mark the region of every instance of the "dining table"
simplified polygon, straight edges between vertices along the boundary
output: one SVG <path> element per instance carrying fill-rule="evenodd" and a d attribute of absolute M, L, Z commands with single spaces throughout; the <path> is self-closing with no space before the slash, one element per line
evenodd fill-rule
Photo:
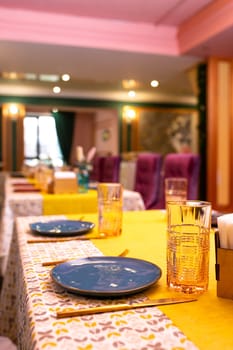
<path fill-rule="evenodd" d="M 78 214 L 81 216 L 86 213 L 96 213 L 98 209 L 97 206 L 97 190 L 93 188 L 88 189 L 88 191 L 83 193 L 47 193 L 39 189 L 37 182 L 33 179 L 23 177 L 21 178 L 16 178 L 6 175 L 4 190 L 4 195 L 3 206 L 1 216 L 0 243 L 0 275 L 3 276 L 5 274 L 6 262 L 8 254 L 10 242 L 12 235 L 14 218 L 21 216 L 57 215 Z M 125 189 L 123 191 L 123 211 L 132 210 L 144 210 L 145 206 L 141 194 L 138 192 Z"/>
<path fill-rule="evenodd" d="M 65 214 L 88 213 L 95 213 L 97 210 L 97 183 L 91 184 L 90 188 L 85 192 L 66 192 L 64 188 L 63 193 L 49 193 L 40 189 L 36 181 L 26 178 L 16 179 L 9 176 L 6 178 L 5 185 L 5 199 L 7 203 L 18 216 L 43 215 Z M 123 210 L 141 210 L 145 209 L 143 199 L 140 193 L 135 191 L 123 188 Z"/>
<path fill-rule="evenodd" d="M 167 288 L 166 277 L 166 233 L 167 225 L 166 210 L 148 210 L 146 211 L 129 211 L 123 212 L 122 234 L 115 237 L 94 238 L 97 233 L 97 213 L 85 214 L 83 220 L 96 225 L 92 230 L 83 236 L 66 237 L 62 240 L 32 233 L 29 226 L 35 223 L 46 223 L 56 220 L 79 220 L 79 215 L 62 215 L 16 217 L 7 266 L 2 288 L 0 304 L 1 315 L 0 322 L 0 334 L 8 337 L 18 345 L 18 349 L 30 350 L 45 349 L 89 350 L 102 349 L 129 349 L 134 350 L 157 349 L 178 349 L 229 350 L 233 348 L 232 326 L 233 322 L 233 300 L 216 296 L 214 229 L 210 233 L 210 258 L 208 291 L 196 297 L 196 301 L 178 304 L 147 307 L 80 316 L 69 316 L 57 319 L 56 314 L 59 310 L 67 310 L 116 304 L 124 302 L 128 304 L 137 303 L 147 300 L 181 296 L 193 297 L 182 293 L 175 293 Z M 125 249 L 129 250 L 126 257 L 151 263 L 161 269 L 161 277 L 143 290 L 132 290 L 132 294 L 125 294 L 109 297 L 94 295 L 84 295 L 78 291 L 70 291 L 52 279 L 52 271 L 60 259 L 70 261 L 88 257 L 116 257 Z"/>

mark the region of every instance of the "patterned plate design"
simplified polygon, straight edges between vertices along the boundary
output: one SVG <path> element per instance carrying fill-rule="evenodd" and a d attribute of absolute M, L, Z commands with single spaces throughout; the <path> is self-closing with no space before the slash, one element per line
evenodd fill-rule
<path fill-rule="evenodd" d="M 162 272 L 160 268 L 156 265 L 147 261 L 133 258 L 123 257 L 108 257 L 102 256 L 100 257 L 96 257 L 82 258 L 66 262 L 55 266 L 51 271 L 52 279 L 61 286 L 72 292 L 85 295 L 96 296 L 117 296 L 136 293 L 141 291 L 155 283 L 161 276 Z"/>

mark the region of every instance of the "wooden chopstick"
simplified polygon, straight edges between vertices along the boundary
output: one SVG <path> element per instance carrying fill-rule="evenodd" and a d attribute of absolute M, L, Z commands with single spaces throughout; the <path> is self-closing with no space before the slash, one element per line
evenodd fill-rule
<path fill-rule="evenodd" d="M 78 258 L 68 258 L 70 259 L 65 259 L 61 260 L 51 261 L 44 262 L 43 261 L 42 266 L 51 266 L 58 265 L 58 264 L 66 262 L 70 260 L 74 260 Z"/>
<path fill-rule="evenodd" d="M 156 306 L 163 305 L 168 305 L 173 304 L 190 302 L 197 301 L 197 298 L 190 298 L 178 297 L 176 298 L 169 298 L 149 300 L 144 302 L 129 304 L 114 304 L 95 307 L 86 308 L 69 310 L 65 310 L 57 311 L 56 316 L 58 318 L 59 318 L 88 315 L 109 312 L 120 311 L 125 310 L 129 310 L 137 308 Z"/>
<path fill-rule="evenodd" d="M 27 243 L 40 243 L 57 242 L 62 242 L 76 240 L 82 240 L 99 239 L 107 237 L 104 235 L 96 234 L 98 235 L 88 236 L 75 236 L 71 237 L 55 238 L 56 237 L 51 238 L 47 238 L 43 239 L 44 238 L 38 239 L 29 239 L 28 238 Z"/>
<path fill-rule="evenodd" d="M 51 266 L 58 265 L 58 264 L 66 262 L 66 261 L 75 260 L 77 259 L 77 257 L 75 258 L 71 258 L 59 260 L 51 261 L 44 262 L 43 261 L 42 266 Z M 126 249 L 123 251 L 118 255 L 116 256 L 122 257 L 126 256 L 129 252 L 129 251 L 130 250 Z"/>
<path fill-rule="evenodd" d="M 127 255 L 128 255 L 129 251 L 129 249 L 125 249 L 125 250 L 117 256 L 122 257 L 123 257 Z"/>

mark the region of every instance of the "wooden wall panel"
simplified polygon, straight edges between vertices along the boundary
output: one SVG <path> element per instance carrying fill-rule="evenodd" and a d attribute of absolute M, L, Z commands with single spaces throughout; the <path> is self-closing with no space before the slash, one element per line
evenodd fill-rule
<path fill-rule="evenodd" d="M 230 76 L 230 62 L 219 62 L 217 66 L 217 71 L 218 81 L 217 88 L 218 92 L 217 97 L 217 118 L 216 122 L 217 126 L 218 138 L 219 142 L 217 144 L 217 153 L 216 155 L 217 159 L 216 198 L 218 205 L 223 206 L 230 206 L 230 161 L 231 163 L 230 154 L 230 103 L 230 83 L 231 85 Z"/>
<path fill-rule="evenodd" d="M 232 89 L 233 83 L 232 76 L 233 62 L 229 60 L 214 58 L 210 58 L 208 64 L 208 80 L 207 91 L 208 101 L 207 105 L 208 115 L 208 133 L 207 144 L 208 148 L 207 167 L 207 199 L 211 202 L 214 209 L 224 212 L 229 212 L 233 210 L 232 176 L 233 162 L 233 155 L 231 141 L 233 136 L 232 129 Z"/>
<path fill-rule="evenodd" d="M 16 105 L 17 109 L 17 113 L 11 114 L 10 108 L 12 104 L 3 104 L 2 109 L 2 153 L 3 171 L 17 171 L 21 170 L 23 164 L 24 156 L 24 142 L 23 121 L 25 114 L 25 109 L 23 105 Z"/>
<path fill-rule="evenodd" d="M 2 154 L 3 170 L 11 170 L 12 166 L 12 138 L 11 125 L 11 121 L 4 112 L 4 108 L 3 110 L 2 127 Z"/>

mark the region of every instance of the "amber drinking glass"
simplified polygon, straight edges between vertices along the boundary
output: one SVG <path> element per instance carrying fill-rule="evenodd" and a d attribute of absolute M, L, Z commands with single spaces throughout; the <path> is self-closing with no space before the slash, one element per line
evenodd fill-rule
<path fill-rule="evenodd" d="M 98 226 L 99 234 L 107 236 L 119 236 L 122 231 L 122 201 L 123 201 L 122 197 L 123 189 L 121 183 L 99 183 L 97 188 L 98 192 Z"/>
<path fill-rule="evenodd" d="M 211 223 L 211 205 L 209 202 L 199 201 L 193 201 L 171 201 L 167 202 L 167 218 L 168 222 L 167 233 L 167 283 L 169 288 L 176 291 L 190 294 L 195 293 L 199 294 L 207 290 L 208 286 L 209 272 L 209 239 Z"/>

